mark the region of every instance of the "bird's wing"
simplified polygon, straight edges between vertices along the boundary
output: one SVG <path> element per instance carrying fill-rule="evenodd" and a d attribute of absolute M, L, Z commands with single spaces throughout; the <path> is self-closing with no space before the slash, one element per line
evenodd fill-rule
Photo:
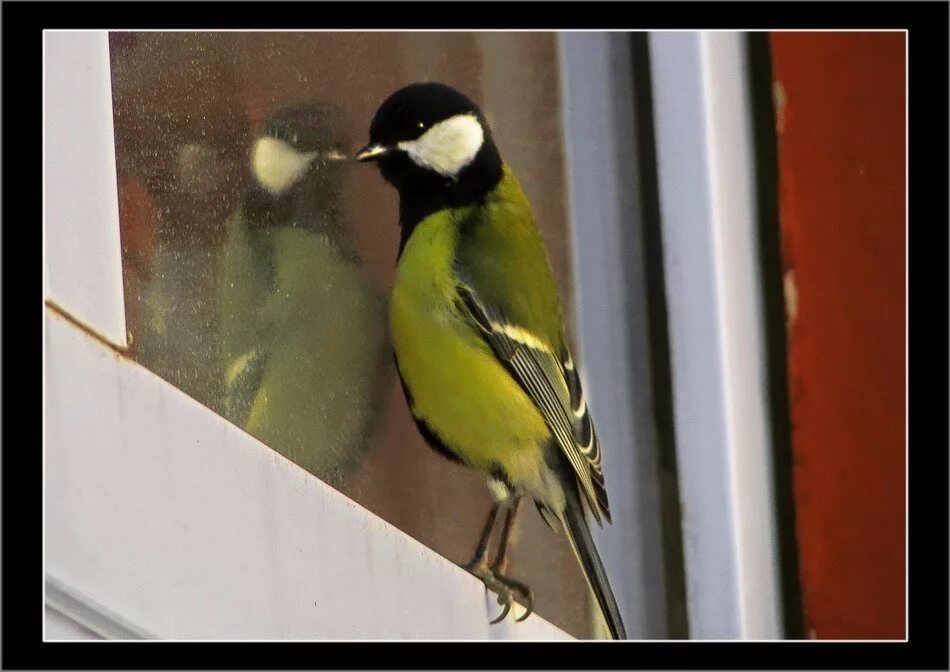
<path fill-rule="evenodd" d="M 575 364 L 567 347 L 556 348 L 536 333 L 506 316 L 502 309 L 485 301 L 471 284 L 461 281 L 457 287 L 461 311 L 488 345 L 496 356 L 535 404 L 572 467 L 598 524 L 602 515 L 610 522 L 610 513 L 601 462 L 601 452 Z"/>

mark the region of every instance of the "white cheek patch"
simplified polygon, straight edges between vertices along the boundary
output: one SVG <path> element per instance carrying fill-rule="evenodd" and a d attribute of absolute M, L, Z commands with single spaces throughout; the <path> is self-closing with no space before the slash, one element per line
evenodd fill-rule
<path fill-rule="evenodd" d="M 475 116 L 470 114 L 454 116 L 436 124 L 417 139 L 398 143 L 397 147 L 406 152 L 416 164 L 433 170 L 447 177 L 456 177 L 475 157 L 484 142 L 484 130 Z"/>
<path fill-rule="evenodd" d="M 295 184 L 304 174 L 317 152 L 303 153 L 297 151 L 285 142 L 269 137 L 264 137 L 257 140 L 253 148 L 252 163 L 253 174 L 260 185 L 273 194 L 281 194 Z"/>

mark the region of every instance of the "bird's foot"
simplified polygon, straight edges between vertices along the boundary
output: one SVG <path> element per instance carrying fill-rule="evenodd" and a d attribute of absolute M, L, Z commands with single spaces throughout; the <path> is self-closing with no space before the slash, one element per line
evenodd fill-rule
<path fill-rule="evenodd" d="M 496 624 L 504 620 L 510 612 L 515 599 L 516 593 L 526 604 L 526 609 L 524 613 L 515 619 L 517 623 L 523 621 L 533 612 L 533 591 L 524 583 L 507 577 L 502 574 L 497 566 L 490 568 L 484 561 L 480 562 L 474 561 L 462 566 L 482 581 L 486 588 L 497 596 L 497 603 L 503 607 L 502 613 L 489 623 Z"/>

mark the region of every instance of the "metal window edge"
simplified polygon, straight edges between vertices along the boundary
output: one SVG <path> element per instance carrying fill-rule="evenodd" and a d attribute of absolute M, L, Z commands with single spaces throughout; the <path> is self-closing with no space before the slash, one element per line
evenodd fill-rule
<path fill-rule="evenodd" d="M 658 172 L 670 330 L 675 416 L 690 629 L 693 638 L 778 638 L 782 631 L 775 516 L 767 403 L 764 323 L 756 250 L 752 125 L 743 33 L 695 33 L 651 34 L 650 51 L 653 70 Z"/>
<path fill-rule="evenodd" d="M 628 33 L 560 33 L 559 40 L 563 129 L 568 190 L 565 198 L 570 215 L 575 303 L 574 329 L 579 341 L 575 357 L 579 363 L 604 452 L 605 471 L 614 524 L 594 532 L 631 638 L 661 639 L 667 636 L 661 532 L 651 380 L 645 362 L 650 357 L 646 323 L 636 318 L 647 313 L 644 277 L 644 252 L 639 233 L 643 225 L 639 197 L 635 119 L 631 45 Z"/>

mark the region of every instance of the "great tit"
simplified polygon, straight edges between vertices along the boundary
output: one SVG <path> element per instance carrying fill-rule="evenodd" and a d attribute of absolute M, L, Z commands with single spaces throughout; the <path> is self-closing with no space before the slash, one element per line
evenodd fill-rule
<path fill-rule="evenodd" d="M 359 464 L 372 443 L 369 436 L 378 426 L 382 394 L 388 390 L 390 359 L 386 336 L 384 301 L 367 282 L 345 225 L 342 191 L 346 158 L 340 110 L 325 104 L 308 104 L 280 110 L 268 119 L 249 152 L 250 181 L 238 209 L 229 222 L 229 233 L 220 257 L 218 300 L 222 345 L 224 353 L 224 414 L 233 422 L 307 470 L 336 485 Z"/>
<path fill-rule="evenodd" d="M 390 301 L 390 330 L 398 368 L 409 409 L 425 439 L 441 453 L 485 474 L 496 501 L 468 568 L 498 595 L 506 616 L 516 593 L 525 599 L 531 612 L 531 589 L 506 576 L 508 537 L 523 494 L 532 499 L 549 525 L 564 528 L 613 638 L 626 638 L 623 622 L 586 520 L 587 511 L 597 521 L 610 518 L 600 450 L 576 366 L 566 340 L 562 313 L 547 252 L 528 202 L 511 167 L 502 160 L 482 111 L 471 99 L 447 85 L 430 82 L 407 85 L 384 101 L 371 122 L 368 144 L 355 155 L 358 160 L 375 162 L 384 178 L 398 191 L 401 235 L 395 284 Z M 487 550 L 500 509 L 506 513 L 497 559 L 489 566 Z"/>

